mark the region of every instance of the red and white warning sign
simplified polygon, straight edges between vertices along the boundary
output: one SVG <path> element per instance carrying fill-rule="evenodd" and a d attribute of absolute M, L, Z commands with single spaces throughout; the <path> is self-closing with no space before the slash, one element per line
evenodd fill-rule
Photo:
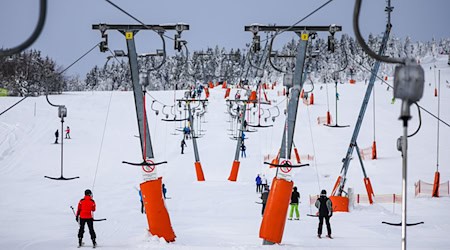
<path fill-rule="evenodd" d="M 154 180 L 158 178 L 156 171 L 156 166 L 154 165 L 144 165 L 142 166 L 143 174 L 143 180 L 145 181 Z M 150 164 L 153 164 L 154 162 L 152 160 L 148 159 L 146 159 L 146 162 Z"/>
<path fill-rule="evenodd" d="M 279 167 L 280 168 L 278 172 L 278 177 L 284 179 L 288 181 L 291 181 L 292 179 L 291 172 L 292 168 L 291 166 L 292 164 L 289 159 L 285 159 L 285 160 L 280 161 L 280 165 L 286 165 L 287 166 Z"/>
<path fill-rule="evenodd" d="M 291 160 L 283 160 L 280 165 L 290 165 L 285 167 L 280 167 L 280 171 L 284 173 L 289 173 L 292 169 L 292 167 L 289 167 L 293 164 L 289 161 Z"/>

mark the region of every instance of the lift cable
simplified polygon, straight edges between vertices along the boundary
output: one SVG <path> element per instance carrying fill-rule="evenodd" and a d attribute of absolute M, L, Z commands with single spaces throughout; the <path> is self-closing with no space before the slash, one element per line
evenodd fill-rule
<path fill-rule="evenodd" d="M 433 117 L 447 126 L 450 127 L 450 124 L 444 121 L 429 111 L 418 104 L 416 102 L 416 104 L 419 108 L 427 113 L 431 116 Z M 369 72 L 371 72 L 370 71 L 367 67 L 362 64 L 358 63 L 358 62 L 354 57 L 350 56 L 349 57 L 349 58 L 356 62 L 358 66 Z M 391 85 L 387 82 L 381 77 L 377 75 L 375 77 L 380 80 L 388 86 L 393 89 L 393 86 Z"/>
<path fill-rule="evenodd" d="M 142 25 L 146 28 L 153 31 L 157 32 L 157 31 L 149 27 L 141 21 L 132 15 L 128 12 L 123 9 L 111 1 L 109 0 L 104 0 L 125 14 Z M 171 40 L 176 40 L 166 35 L 162 35 L 165 37 Z"/>
<path fill-rule="evenodd" d="M 0 57 L 6 56 L 10 56 L 14 54 L 17 54 L 28 48 L 28 47 L 32 45 L 42 32 L 45 22 L 46 18 L 47 6 L 47 0 L 40 0 L 39 18 L 36 26 L 34 31 L 33 32 L 30 37 L 21 44 L 15 47 L 7 49 L 0 49 Z"/>

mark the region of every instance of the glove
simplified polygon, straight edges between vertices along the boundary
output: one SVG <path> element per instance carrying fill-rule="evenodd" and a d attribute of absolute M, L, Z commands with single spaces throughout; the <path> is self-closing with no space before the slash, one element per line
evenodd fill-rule
<path fill-rule="evenodd" d="M 76 216 L 76 221 L 79 222 L 79 216 Z"/>

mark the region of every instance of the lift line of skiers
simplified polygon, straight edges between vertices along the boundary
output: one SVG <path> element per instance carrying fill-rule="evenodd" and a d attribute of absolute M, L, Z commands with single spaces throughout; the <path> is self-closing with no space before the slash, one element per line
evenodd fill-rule
<path fill-rule="evenodd" d="M 330 220 L 333 214 L 332 204 L 331 200 L 327 197 L 326 190 L 322 190 L 319 197 L 315 203 L 315 207 L 318 209 L 317 216 L 319 218 L 319 222 L 317 232 L 318 239 L 322 237 L 322 233 L 323 223 L 325 221 L 327 232 L 326 237 L 332 239 L 331 233 L 332 233 L 331 229 Z M 256 192 L 261 194 L 260 198 L 261 198 L 262 209 L 261 213 L 263 217 L 270 191 L 269 186 L 266 179 L 264 175 L 262 177 L 258 174 L 255 180 L 256 184 Z M 291 194 L 290 208 L 288 220 L 292 220 L 295 211 L 295 220 L 299 220 L 300 216 L 298 208 L 300 201 L 300 194 L 295 185 Z"/>

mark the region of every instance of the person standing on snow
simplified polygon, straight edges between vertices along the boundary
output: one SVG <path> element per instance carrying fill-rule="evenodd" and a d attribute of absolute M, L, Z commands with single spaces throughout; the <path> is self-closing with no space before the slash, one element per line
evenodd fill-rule
<path fill-rule="evenodd" d="M 70 130 L 69 126 L 67 126 L 66 130 L 65 133 L 66 131 L 65 138 L 66 139 L 71 139 L 70 136 Z"/>
<path fill-rule="evenodd" d="M 241 157 L 245 157 L 246 159 L 246 147 L 243 141 L 242 142 L 240 147 L 241 151 Z"/>
<path fill-rule="evenodd" d="M 184 154 L 184 147 L 188 146 L 187 145 L 185 142 L 184 137 L 181 142 L 181 154 Z"/>
<path fill-rule="evenodd" d="M 255 180 L 256 184 L 256 191 L 257 193 L 261 193 L 262 191 L 262 181 L 260 175 L 258 174 Z"/>
<path fill-rule="evenodd" d="M 261 213 L 263 217 L 264 213 L 265 209 L 269 194 L 270 191 L 268 186 L 266 184 L 264 187 L 264 190 L 261 195 L 262 203 L 262 211 Z"/>
<path fill-rule="evenodd" d="M 59 130 L 56 130 L 55 135 L 55 142 L 53 143 L 58 144 L 59 132 Z"/>
<path fill-rule="evenodd" d="M 164 199 L 166 199 L 166 196 L 167 190 L 164 183 L 162 185 L 162 191 Z"/>
<path fill-rule="evenodd" d="M 82 246 L 82 240 L 84 233 L 84 229 L 86 223 L 88 226 L 90 235 L 93 243 L 93 247 L 96 247 L 97 243 L 96 242 L 96 234 L 94 230 L 93 224 L 94 220 L 93 217 L 93 213 L 96 209 L 96 205 L 94 200 L 92 198 L 92 194 L 91 190 L 87 189 L 86 191 L 85 189 L 85 194 L 84 198 L 80 200 L 78 204 L 78 208 L 76 214 L 76 221 L 79 222 L 80 227 L 78 232 L 79 246 Z"/>
<path fill-rule="evenodd" d="M 329 221 L 332 216 L 333 211 L 332 210 L 332 203 L 330 199 L 326 196 L 326 190 L 322 190 L 320 196 L 315 203 L 315 206 L 319 209 L 318 213 L 319 217 L 318 234 L 318 237 L 321 238 L 323 223 L 324 218 L 326 223 L 327 229 L 327 237 L 332 239 L 331 234 L 331 228 L 330 223 Z"/>
<path fill-rule="evenodd" d="M 296 216 L 295 220 L 299 220 L 299 212 L 298 208 L 300 196 L 299 192 L 297 191 L 297 187 L 294 186 L 293 189 L 291 196 L 290 209 L 289 218 L 287 219 L 292 220 L 293 214 L 295 210 Z"/>

